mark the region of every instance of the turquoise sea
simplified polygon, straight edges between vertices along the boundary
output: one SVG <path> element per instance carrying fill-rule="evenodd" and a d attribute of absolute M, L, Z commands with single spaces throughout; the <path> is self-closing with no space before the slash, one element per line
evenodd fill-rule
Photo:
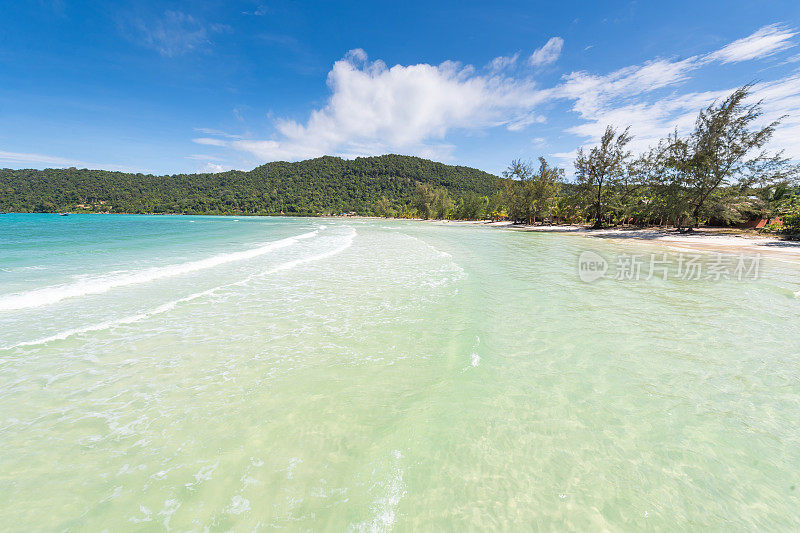
<path fill-rule="evenodd" d="M 376 220 L 166 216 L 9 214 L 0 216 L 0 531 L 176 530 L 413 531 L 520 530 L 798 530 L 800 524 L 800 265 L 766 254 L 752 277 L 680 278 L 677 252 L 651 243 L 500 230 L 469 225 Z M 663 275 L 606 277 L 585 283 L 578 274 L 579 257 L 589 251 L 614 265 L 621 259 L 670 252 Z M 699 261 L 708 273 L 720 260 L 735 264 L 737 257 L 703 254 Z"/>

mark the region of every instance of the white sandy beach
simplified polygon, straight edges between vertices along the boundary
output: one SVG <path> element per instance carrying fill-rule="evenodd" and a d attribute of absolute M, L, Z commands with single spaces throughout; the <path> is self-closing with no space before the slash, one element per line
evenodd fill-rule
<path fill-rule="evenodd" d="M 781 259 L 800 263 L 800 241 L 787 241 L 776 236 L 764 235 L 734 228 L 703 228 L 690 233 L 680 233 L 673 229 L 647 228 L 615 228 L 595 230 L 579 225 L 516 225 L 510 222 L 464 221 L 447 221 L 451 224 L 474 224 L 508 230 L 573 234 L 580 237 L 615 239 L 636 239 L 665 245 L 671 248 L 695 251 L 739 253 L 759 253 Z"/>

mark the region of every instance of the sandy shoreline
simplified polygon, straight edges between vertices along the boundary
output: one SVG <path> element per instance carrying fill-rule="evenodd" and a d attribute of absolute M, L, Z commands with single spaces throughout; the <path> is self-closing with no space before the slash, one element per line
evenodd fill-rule
<path fill-rule="evenodd" d="M 521 225 L 506 221 L 493 222 L 468 220 L 412 219 L 385 217 L 354 216 L 345 218 L 373 220 L 393 220 L 426 222 L 447 225 L 457 225 L 478 226 L 511 231 L 553 233 L 572 235 L 578 237 L 623 240 L 635 240 L 660 245 L 680 251 L 752 254 L 759 254 L 800 264 L 800 241 L 789 241 L 773 235 L 767 235 L 736 228 L 702 228 L 690 233 L 680 233 L 673 228 L 641 228 L 629 227 L 594 230 L 584 225 Z"/>
<path fill-rule="evenodd" d="M 689 251 L 762 254 L 800 263 L 800 241 L 787 241 L 775 236 L 757 234 L 731 228 L 703 228 L 692 233 L 680 233 L 673 229 L 647 228 L 614 228 L 595 230 L 582 226 L 515 225 L 509 222 L 463 221 L 447 221 L 448 224 L 461 224 L 476 225 L 514 231 L 556 233 L 567 234 L 589 238 L 620 239 L 633 239 Z"/>
<path fill-rule="evenodd" d="M 800 241 L 790 241 L 778 237 L 735 228 L 702 228 L 691 233 L 681 233 L 671 228 L 637 228 L 633 227 L 613 228 L 594 230 L 585 225 L 522 225 L 504 221 L 493 222 L 489 221 L 406 218 L 384 217 L 357 215 L 340 216 L 330 215 L 319 218 L 350 219 L 375 221 L 388 220 L 424 222 L 446 225 L 461 225 L 478 226 L 512 231 L 554 233 L 573 235 L 580 237 L 626 240 L 637 240 L 684 251 L 760 254 L 800 264 Z M 175 216 L 225 216 L 229 217 L 242 216 L 268 216 L 281 217 L 286 215 L 202 215 L 160 214 Z M 85 213 L 89 214 L 107 214 L 105 213 Z"/>

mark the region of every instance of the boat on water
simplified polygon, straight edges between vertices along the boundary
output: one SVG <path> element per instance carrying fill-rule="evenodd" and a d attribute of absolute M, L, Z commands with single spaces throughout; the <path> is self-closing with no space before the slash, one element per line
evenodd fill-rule
<path fill-rule="evenodd" d="M 60 213 L 60 216 L 69 216 L 69 213 Z"/>

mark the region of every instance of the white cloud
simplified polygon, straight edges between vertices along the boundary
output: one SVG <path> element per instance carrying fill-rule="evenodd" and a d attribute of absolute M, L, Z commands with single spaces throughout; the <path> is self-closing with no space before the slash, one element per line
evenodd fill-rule
<path fill-rule="evenodd" d="M 194 130 L 200 133 L 207 135 L 211 135 L 228 138 L 235 138 L 237 139 L 242 137 L 241 135 L 231 134 L 220 130 L 208 128 L 194 128 Z"/>
<path fill-rule="evenodd" d="M 18 153 L 14 152 L 0 151 L 0 162 L 11 163 L 17 165 L 31 163 L 41 165 L 46 165 L 54 167 L 62 167 L 83 166 L 82 161 L 73 160 L 59 157 L 33 153 Z"/>
<path fill-rule="evenodd" d="M 780 25 L 774 24 L 761 28 L 751 35 L 733 42 L 708 56 L 709 59 L 727 63 L 737 62 L 768 57 L 795 45 L 790 40 L 798 33 Z"/>
<path fill-rule="evenodd" d="M 642 151 L 676 129 L 682 134 L 691 130 L 699 110 L 729 95 L 737 87 L 725 87 L 707 91 L 680 93 L 677 88 L 695 71 L 713 62 L 725 63 L 748 58 L 767 57 L 778 50 L 793 45 L 786 40 L 796 34 L 772 25 L 761 28 L 749 37 L 736 41 L 715 52 L 702 56 L 694 56 L 680 60 L 655 59 L 640 65 L 626 67 L 605 75 L 595 75 L 584 72 L 572 72 L 555 92 L 573 101 L 572 109 L 584 122 L 568 128 L 567 132 L 583 138 L 587 144 L 596 143 L 608 124 L 621 129 L 631 124 L 635 137 L 630 146 L 636 151 Z M 774 137 L 773 148 L 784 149 L 791 157 L 800 158 L 800 147 L 791 142 L 791 136 L 800 134 L 800 125 L 791 117 L 800 117 L 800 85 L 796 75 L 781 80 L 757 84 L 753 89 L 753 100 L 764 99 L 765 121 L 773 120 L 783 115 L 788 115 Z M 574 152 L 557 154 L 561 157 L 574 157 Z M 672 89 L 671 93 L 664 96 L 662 89 Z"/>
<path fill-rule="evenodd" d="M 132 18 L 124 23 L 122 27 L 127 27 L 130 39 L 146 47 L 157 51 L 162 55 L 168 57 L 176 57 L 201 48 L 210 44 L 210 34 L 231 30 L 228 26 L 219 24 L 207 24 L 189 14 L 177 11 L 168 10 L 158 17 L 138 18 Z"/>
<path fill-rule="evenodd" d="M 565 97 L 576 100 L 576 111 L 586 113 L 620 97 L 627 98 L 671 86 L 687 79 L 690 72 L 700 66 L 695 56 L 681 61 L 672 61 L 660 59 L 648 61 L 641 65 L 626 67 L 605 75 L 594 75 L 581 71 L 571 73 L 565 77 L 565 82 L 558 91 Z"/>
<path fill-rule="evenodd" d="M 530 66 L 544 66 L 554 63 L 560 56 L 564 41 L 561 37 L 553 37 L 548 40 L 546 44 L 533 52 L 529 59 Z"/>
<path fill-rule="evenodd" d="M 216 156 L 211 155 L 199 154 L 192 154 L 185 157 L 188 159 L 199 161 L 223 161 L 223 159 Z"/>
<path fill-rule="evenodd" d="M 770 145 L 772 148 L 784 150 L 786 156 L 800 161 L 800 146 L 797 141 L 800 137 L 800 74 L 795 74 L 780 80 L 759 83 L 754 86 L 752 100 L 763 100 L 764 115 L 762 119 L 762 125 L 781 118 L 781 124 L 776 130 Z"/>
<path fill-rule="evenodd" d="M 246 11 L 242 13 L 246 15 L 260 16 L 264 16 L 268 14 L 272 11 L 266 4 L 260 4 L 251 12 Z"/>
<path fill-rule="evenodd" d="M 545 123 L 548 119 L 543 115 L 533 112 L 528 114 L 508 123 L 506 127 L 509 131 L 520 131 L 532 124 L 539 123 Z"/>
<path fill-rule="evenodd" d="M 536 89 L 532 81 L 525 79 L 516 80 L 496 73 L 477 75 L 473 67 L 449 61 L 437 66 L 427 64 L 386 66 L 381 60 L 370 62 L 363 50 L 357 48 L 335 63 L 327 78 L 332 93 L 326 105 L 313 111 L 305 123 L 289 120 L 279 120 L 276 124 L 278 138 L 269 140 L 226 140 L 206 137 L 195 139 L 196 143 L 217 146 L 227 146 L 253 154 L 262 160 L 293 159 L 313 157 L 325 154 L 368 155 L 395 151 L 444 158 L 452 151 L 452 146 L 442 142 L 448 132 L 458 129 L 478 129 L 514 123 L 524 119 L 535 105 L 546 98 L 546 93 Z"/>
<path fill-rule="evenodd" d="M 0 151 L 0 169 L 5 164 L 10 164 L 12 168 L 65 168 L 69 167 L 98 169 L 115 170 L 127 172 L 140 172 L 141 169 L 115 164 L 86 162 L 84 161 L 36 153 L 22 153 L 16 152 Z"/>
<path fill-rule="evenodd" d="M 516 64 L 520 54 L 519 51 L 511 56 L 500 56 L 493 59 L 487 66 L 489 70 L 496 73 L 512 67 Z"/>
<path fill-rule="evenodd" d="M 233 167 L 223 165 L 209 161 L 198 169 L 198 172 L 205 173 L 219 173 L 228 171 L 233 169 Z"/>
<path fill-rule="evenodd" d="M 193 140 L 198 144 L 229 148 L 255 156 L 259 161 L 303 159 L 328 154 L 348 157 L 396 152 L 448 160 L 456 149 L 447 137 L 453 132 L 480 132 L 499 126 L 515 132 L 549 120 L 539 104 L 566 101 L 580 122 L 564 128 L 563 132 L 579 137 L 578 143 L 595 143 L 609 123 L 620 128 L 632 125 L 635 150 L 642 150 L 677 128 L 681 133 L 691 129 L 698 111 L 715 100 L 728 96 L 736 87 L 718 87 L 708 91 L 681 92 L 681 87 L 696 71 L 713 63 L 726 63 L 745 56 L 766 57 L 780 48 L 790 46 L 793 33 L 774 25 L 759 29 L 754 34 L 708 54 L 682 58 L 658 58 L 603 74 L 580 71 L 568 73 L 556 87 L 540 88 L 529 75 L 512 76 L 507 69 L 515 64 L 517 55 L 496 57 L 481 74 L 471 66 L 448 61 L 438 65 L 421 64 L 388 66 L 379 60 L 370 61 L 364 49 L 354 49 L 333 65 L 327 80 L 331 93 L 326 103 L 312 112 L 305 122 L 283 119 L 275 122 L 276 133 L 269 139 L 238 138 L 217 130 L 198 130 L 207 135 Z M 800 137 L 800 77 L 791 77 L 758 84 L 753 91 L 764 100 L 768 117 L 790 114 L 775 136 L 775 145 L 787 148 L 787 154 L 800 159 L 800 146 L 791 140 Z M 538 64 L 557 59 L 563 40 L 555 37 L 535 53 Z M 572 157 L 574 152 L 551 154 L 557 157 Z"/>
<path fill-rule="evenodd" d="M 360 48 L 358 48 L 349 50 L 345 56 L 344 60 L 353 64 L 358 64 L 366 62 L 368 58 L 366 51 Z"/>
<path fill-rule="evenodd" d="M 649 61 L 642 64 L 623 68 L 605 75 L 595 75 L 584 72 L 574 72 L 564 77 L 564 82 L 555 93 L 573 101 L 572 108 L 584 122 L 568 128 L 566 132 L 585 138 L 590 143 L 596 142 L 609 124 L 622 129 L 632 124 L 635 137 L 634 148 L 644 149 L 649 144 L 668 133 L 676 126 L 682 128 L 691 126 L 697 112 L 708 100 L 696 97 L 653 97 L 651 94 L 663 89 L 673 88 L 688 78 L 690 73 L 701 66 L 701 61 L 695 56 L 683 60 L 675 61 L 659 59 Z"/>
<path fill-rule="evenodd" d="M 209 138 L 203 137 L 205 138 L 197 138 L 193 139 L 193 142 L 204 145 L 213 146 L 226 146 L 230 143 L 224 140 L 215 138 Z"/>
<path fill-rule="evenodd" d="M 595 144 L 609 124 L 621 129 L 631 124 L 635 137 L 630 146 L 636 152 L 644 151 L 675 130 L 680 134 L 685 134 L 692 130 L 699 110 L 730 95 L 737 87 L 727 87 L 719 90 L 697 92 L 677 93 L 664 97 L 646 98 L 626 103 L 624 99 L 612 102 L 604 101 L 597 105 L 580 107 L 580 100 L 575 103 L 574 108 L 585 121 L 565 130 L 584 139 L 586 145 Z M 764 114 L 757 125 L 763 126 L 775 120 L 782 119 L 777 129 L 769 146 L 773 150 L 783 150 L 789 158 L 800 160 L 800 147 L 796 141 L 800 136 L 800 73 L 775 81 L 758 83 L 753 87 L 749 102 L 762 100 Z M 552 154 L 556 157 L 573 159 L 575 152 Z M 586 94 L 585 99 L 591 99 L 592 95 Z"/>

